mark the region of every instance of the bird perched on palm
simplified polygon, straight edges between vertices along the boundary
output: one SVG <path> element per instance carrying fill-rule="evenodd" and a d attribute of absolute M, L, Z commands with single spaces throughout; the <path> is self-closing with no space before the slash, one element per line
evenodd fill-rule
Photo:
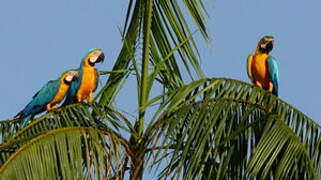
<path fill-rule="evenodd" d="M 34 95 L 32 100 L 28 103 L 24 109 L 15 116 L 15 119 L 21 119 L 22 122 L 21 125 L 24 126 L 32 119 L 34 118 L 34 116 L 47 110 L 51 110 L 57 107 L 54 106 L 59 103 L 63 100 L 69 89 L 72 82 L 73 81 L 75 81 L 78 77 L 78 72 L 74 70 L 70 70 L 65 72 L 58 78 L 59 79 L 49 81 Z"/>
<path fill-rule="evenodd" d="M 273 48 L 274 43 L 274 39 L 273 36 L 264 36 L 258 43 L 255 53 L 252 55 L 248 56 L 247 63 L 247 73 L 253 84 L 257 85 L 257 86 L 266 90 L 273 93 L 274 95 L 278 96 L 279 79 L 278 66 L 276 59 L 272 56 L 270 54 Z"/>
<path fill-rule="evenodd" d="M 86 54 L 82 60 L 80 67 L 77 71 L 80 77 L 77 81 L 72 82 L 71 87 L 68 92 L 66 98 L 66 99 L 63 105 L 68 105 L 70 104 L 84 102 L 82 101 L 86 100 L 90 103 L 94 103 L 93 93 L 96 89 L 99 81 L 99 74 L 95 67 L 94 67 L 96 63 L 98 63 L 103 62 L 105 57 L 103 51 L 100 49 L 95 48 L 91 50 Z"/>

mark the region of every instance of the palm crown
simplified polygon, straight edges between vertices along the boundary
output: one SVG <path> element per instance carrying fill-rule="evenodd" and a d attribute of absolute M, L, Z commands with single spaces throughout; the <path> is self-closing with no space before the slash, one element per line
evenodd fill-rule
<path fill-rule="evenodd" d="M 131 179 L 142 179 L 145 169 L 157 169 L 159 179 L 243 179 L 253 178 L 294 179 L 311 179 L 320 177 L 321 140 L 320 133 L 320 126 L 311 119 L 295 108 L 268 92 L 238 80 L 226 79 L 206 78 L 200 66 L 197 47 L 190 24 L 185 20 L 189 15 L 194 21 L 193 27 L 197 27 L 205 39 L 208 40 L 205 18 L 205 10 L 202 1 L 176 1 L 130 0 L 123 30 L 123 46 L 111 72 L 102 71 L 101 75 L 109 73 L 109 78 L 96 97 L 97 104 L 73 104 L 50 112 L 31 122 L 28 126 L 20 129 L 16 120 L 0 121 L 1 140 L 0 151 L 0 169 L 1 179 L 40 179 L 45 176 L 51 179 L 124 179 L 127 173 Z M 137 85 L 138 97 L 137 115 L 133 118 L 113 105 L 128 76 L 135 76 Z M 158 94 L 152 92 L 152 87 L 161 87 L 162 92 Z M 182 76 L 186 71 L 189 79 Z"/>

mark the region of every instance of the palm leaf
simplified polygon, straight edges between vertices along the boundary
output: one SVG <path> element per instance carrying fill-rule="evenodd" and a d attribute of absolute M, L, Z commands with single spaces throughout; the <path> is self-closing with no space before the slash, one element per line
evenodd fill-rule
<path fill-rule="evenodd" d="M 159 179 L 284 179 L 319 179 L 321 172 L 321 136 L 320 125 L 292 106 L 270 93 L 241 81 L 219 78 L 209 79 L 204 77 L 200 64 L 198 49 L 193 36 L 195 31 L 200 31 L 205 40 L 209 40 L 205 20 L 205 9 L 202 1 L 174 0 L 163 1 L 153 0 L 130 0 L 121 37 L 123 38 L 123 45 L 112 71 L 101 71 L 101 75 L 110 74 L 105 85 L 98 94 L 99 104 L 90 105 L 84 104 L 76 104 L 52 111 L 35 120 L 25 127 L 19 130 L 19 120 L 0 121 L 0 179 L 41 179 L 45 178 L 60 179 L 124 179 L 127 169 L 131 179 L 142 179 L 144 169 L 151 167 L 159 171 Z M 111 106 L 127 79 L 131 74 L 135 74 L 139 102 L 138 113 L 133 122 L 124 115 Z M 162 87 L 162 92 L 151 92 L 154 87 Z M 146 111 L 153 116 L 148 122 L 145 116 Z M 187 21 L 188 17 L 192 19 L 194 24 Z M 150 110 L 152 106 L 156 107 L 155 112 Z"/>
<path fill-rule="evenodd" d="M 177 50 L 179 57 L 171 56 L 169 61 L 165 63 L 164 70 L 159 72 L 160 82 L 165 88 L 179 87 L 183 85 L 184 80 L 179 67 L 180 62 L 184 65 L 185 69 L 190 75 L 191 79 L 194 79 L 194 71 L 199 78 L 204 76 L 199 64 L 197 48 L 193 38 L 191 37 L 190 25 L 185 21 L 189 14 L 195 22 L 196 28 L 200 28 L 203 35 L 207 40 L 208 36 L 206 29 L 204 16 L 205 12 L 201 1 L 184 1 L 180 4 L 177 0 L 171 1 L 153 1 L 131 0 L 129 3 L 124 29 L 124 44 L 122 49 L 113 68 L 113 71 L 122 70 L 129 70 L 130 67 L 135 67 L 137 62 L 145 62 L 141 69 L 144 69 L 145 74 L 139 74 L 140 70 L 136 68 L 136 75 L 144 78 L 148 77 L 147 70 L 169 55 L 175 47 L 181 47 Z M 100 103 L 109 103 L 116 95 L 117 90 L 121 85 L 122 79 L 126 78 L 126 73 L 117 73 L 110 76 L 106 84 L 101 91 Z M 184 5 L 188 10 L 185 15 L 182 11 Z M 138 78 L 138 84 L 142 83 Z M 149 95 L 144 95 L 145 99 Z M 139 89 L 145 90 L 144 87 Z M 185 42 L 188 38 L 189 42 Z M 184 42 L 184 46 L 180 46 Z"/>
<path fill-rule="evenodd" d="M 121 70 L 125 70 L 125 71 L 129 70 L 129 66 L 130 60 L 134 59 L 136 49 L 136 45 L 138 38 L 139 32 L 139 28 L 141 21 L 140 17 L 141 9 L 139 4 L 133 4 L 134 0 L 130 0 L 126 21 L 125 27 L 129 26 L 124 36 L 124 44 L 118 57 L 113 67 L 113 71 Z M 111 74 L 106 83 L 99 94 L 100 94 L 100 104 L 107 104 L 111 103 L 110 99 L 111 100 L 115 98 L 117 92 L 120 87 L 122 82 L 126 76 L 126 73 L 119 73 L 115 74 Z M 134 9 L 131 18 L 130 22 L 128 21 L 130 12 L 132 8 Z"/>
<path fill-rule="evenodd" d="M 59 128 L 70 127 L 76 127 L 78 126 L 95 128 L 101 130 L 114 132 L 114 134 L 118 134 L 120 129 L 121 129 L 130 134 L 132 130 L 130 129 L 132 128 L 128 120 L 120 113 L 106 106 L 96 105 L 78 104 L 74 104 L 48 113 L 41 117 L 32 121 L 29 125 L 19 130 L 15 129 L 11 131 L 5 132 L 8 134 L 6 139 L 0 146 L 0 153 L 1 157 L 0 162 L 0 166 L 5 163 L 7 159 L 13 152 L 31 139 L 34 138 L 40 134 Z M 119 140 L 123 137 L 118 136 Z"/>
<path fill-rule="evenodd" d="M 271 171 L 272 165 L 276 166 L 275 172 L 273 172 L 276 179 L 283 179 L 287 178 L 294 179 L 302 179 L 306 178 L 311 179 L 315 179 L 316 174 L 317 170 L 313 166 L 313 161 L 314 161 L 307 151 L 305 144 L 303 144 L 296 134 L 281 120 L 277 120 L 269 123 L 265 128 L 265 133 L 254 151 L 253 157 L 248 165 L 248 170 L 254 176 L 258 176 L 263 179 L 267 177 Z M 293 171 L 293 169 L 299 169 L 299 171 Z M 277 119 L 277 116 L 273 117 Z"/>
<path fill-rule="evenodd" d="M 19 130 L 20 126 L 20 121 L 17 119 L 13 119 L 15 120 L 6 120 L 0 121 L 0 144 L 4 142 L 4 141 L 12 136 L 12 134 L 13 134 Z"/>
<path fill-rule="evenodd" d="M 186 86 L 165 95 L 167 99 L 160 108 L 158 118 L 147 130 L 145 137 L 150 149 L 159 149 L 157 147 L 172 147 L 161 151 L 149 155 L 152 163 L 157 164 L 166 159 L 171 159 L 159 178 L 184 178 L 191 177 L 195 179 L 200 179 L 210 177 L 242 179 L 241 177 L 283 177 L 300 177 L 311 178 L 320 176 L 321 171 L 319 150 L 321 142 L 320 127 L 317 123 L 290 105 L 268 92 L 237 80 L 227 79 L 204 79 Z M 277 120 L 269 117 L 278 116 Z M 198 99 L 203 101 L 194 102 Z"/>
<path fill-rule="evenodd" d="M 106 179 L 115 175 L 119 167 L 122 167 L 123 160 L 126 155 L 126 144 L 121 140 L 115 137 L 112 132 L 104 131 L 100 131 L 96 129 L 85 127 L 70 127 L 53 130 L 43 134 L 33 139 L 29 142 L 25 144 L 14 153 L 10 157 L 0 169 L 1 179 L 75 179 L 88 179 L 89 177 L 95 179 Z"/>

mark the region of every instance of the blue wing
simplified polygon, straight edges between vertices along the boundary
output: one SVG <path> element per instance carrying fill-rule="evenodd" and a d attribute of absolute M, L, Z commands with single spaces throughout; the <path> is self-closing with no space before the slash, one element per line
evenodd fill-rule
<path fill-rule="evenodd" d="M 60 84 L 59 80 L 54 80 L 47 82 L 33 97 L 33 98 L 29 104 L 18 114 L 19 118 L 22 119 L 22 124 L 23 126 L 27 124 L 29 120 L 33 118 L 35 115 L 40 113 L 46 110 L 46 105 L 52 101 L 56 95 L 60 86 Z"/>
<path fill-rule="evenodd" d="M 278 64 L 276 60 L 273 56 L 269 56 L 268 61 L 269 74 L 272 82 L 273 84 L 273 88 L 272 93 L 276 95 L 277 97 L 278 95 L 278 91 L 279 79 Z"/>
<path fill-rule="evenodd" d="M 72 82 L 68 91 L 66 95 L 66 98 L 63 104 L 63 106 L 70 105 L 68 104 L 73 104 L 77 102 L 76 100 L 76 96 L 79 88 L 80 88 L 82 76 L 82 71 L 81 69 L 77 69 L 78 75 L 79 73 L 79 78 L 77 80 L 73 81 Z"/>

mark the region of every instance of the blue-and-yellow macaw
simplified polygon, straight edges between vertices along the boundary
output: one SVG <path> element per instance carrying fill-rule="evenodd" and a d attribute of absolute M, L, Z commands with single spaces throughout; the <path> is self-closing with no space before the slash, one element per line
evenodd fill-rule
<path fill-rule="evenodd" d="M 274 95 L 278 96 L 279 75 L 278 70 L 278 66 L 277 62 L 275 58 L 269 54 L 272 51 L 274 43 L 274 38 L 271 36 L 264 36 L 259 42 L 257 46 L 256 51 L 254 55 L 250 55 L 247 60 L 247 73 L 253 84 L 257 85 L 257 86 L 266 90 L 273 93 Z"/>
<path fill-rule="evenodd" d="M 33 98 L 30 103 L 28 103 L 26 107 L 14 117 L 22 120 L 22 126 L 25 126 L 29 121 L 30 120 L 34 118 L 34 116 L 45 111 L 46 110 L 51 110 L 55 108 L 55 105 L 61 102 L 67 93 L 70 87 L 72 81 L 76 80 L 78 77 L 78 72 L 75 70 L 71 70 L 64 72 L 58 79 L 49 81 L 33 96 Z"/>
<path fill-rule="evenodd" d="M 95 67 L 94 66 L 96 63 L 103 62 L 105 57 L 103 52 L 102 49 L 98 49 L 96 48 L 89 51 L 82 60 L 81 64 L 79 69 L 77 69 L 79 75 L 79 79 L 76 81 L 72 82 L 71 87 L 68 92 L 66 98 L 66 99 L 63 105 L 67 105 L 77 103 L 84 102 L 82 101 L 86 100 L 90 103 L 94 102 L 93 93 L 96 89 L 99 81 L 99 74 Z"/>

